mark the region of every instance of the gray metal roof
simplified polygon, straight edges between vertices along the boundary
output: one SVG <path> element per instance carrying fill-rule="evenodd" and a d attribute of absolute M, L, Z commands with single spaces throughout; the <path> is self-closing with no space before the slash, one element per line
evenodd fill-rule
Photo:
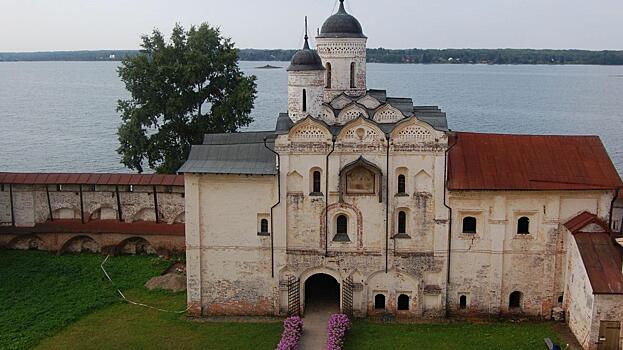
<path fill-rule="evenodd" d="M 363 33 L 362 27 L 358 20 L 353 16 L 347 13 L 344 7 L 343 0 L 340 0 L 340 6 L 338 12 L 327 19 L 322 26 L 320 33 L 319 38 L 367 38 Z"/>
<path fill-rule="evenodd" d="M 205 134 L 204 145 L 193 145 L 187 161 L 177 172 L 181 173 L 233 174 L 260 175 L 277 175 L 276 155 L 266 148 L 274 149 L 274 132 L 247 132 L 249 133 Z M 267 137 L 266 146 L 263 142 Z"/>
<path fill-rule="evenodd" d="M 308 43 L 308 38 L 306 34 L 303 49 L 296 52 L 292 58 L 289 66 L 286 71 L 324 71 L 325 69 L 323 65 L 320 57 L 315 50 L 311 50 Z"/>

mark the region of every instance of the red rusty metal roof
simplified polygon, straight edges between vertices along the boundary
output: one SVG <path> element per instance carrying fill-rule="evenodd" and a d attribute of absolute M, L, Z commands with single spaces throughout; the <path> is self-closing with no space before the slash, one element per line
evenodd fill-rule
<path fill-rule="evenodd" d="M 599 225 L 605 232 L 609 232 L 608 224 L 601 220 L 596 215 L 586 211 L 585 211 L 566 222 L 564 225 L 571 233 L 577 233 L 588 225 L 593 223 Z"/>
<path fill-rule="evenodd" d="M 556 136 L 493 134 L 457 132 L 450 136 L 451 147 L 448 157 L 448 189 L 453 190 L 574 190 L 611 189 L 623 187 L 623 183 L 599 137 L 595 136 Z"/>
<path fill-rule="evenodd" d="M 576 242 L 591 284 L 594 294 L 623 294 L 623 274 L 622 270 L 623 254 L 623 249 L 614 242 L 613 237 L 606 223 L 593 214 L 585 211 L 563 224 L 572 234 Z M 582 230 L 591 224 L 595 224 L 602 228 L 604 232 L 583 232 Z"/>
<path fill-rule="evenodd" d="M 151 185 L 174 186 L 184 186 L 184 182 L 183 175 L 145 174 L 125 174 L 99 173 L 4 173 L 0 172 L 0 184 L 47 184 L 51 185 L 64 184 L 103 185 Z"/>
<path fill-rule="evenodd" d="M 623 257 L 621 253 L 623 249 L 614 244 L 610 234 L 606 232 L 578 232 L 573 234 L 577 244 L 593 290 L 593 294 L 623 294 L 623 284 L 622 261 Z"/>

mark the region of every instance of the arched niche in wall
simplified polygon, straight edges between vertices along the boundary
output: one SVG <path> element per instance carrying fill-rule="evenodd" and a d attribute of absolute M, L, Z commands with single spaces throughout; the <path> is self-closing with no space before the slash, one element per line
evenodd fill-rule
<path fill-rule="evenodd" d="M 367 160 L 361 156 L 356 160 L 348 164 L 342 168 L 339 174 L 340 178 L 340 194 L 343 199 L 346 196 L 378 196 L 380 201 L 382 201 L 382 193 L 381 189 L 382 177 L 383 177 L 381 169 L 373 163 Z"/>

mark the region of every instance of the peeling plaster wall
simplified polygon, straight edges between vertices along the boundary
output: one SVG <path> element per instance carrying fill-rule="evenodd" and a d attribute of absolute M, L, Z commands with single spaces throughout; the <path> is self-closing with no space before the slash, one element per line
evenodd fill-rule
<path fill-rule="evenodd" d="M 600 321 L 616 321 L 621 322 L 621 327 L 623 324 L 623 295 L 594 295 L 594 305 L 593 320 L 590 335 L 590 342 L 592 347 L 598 341 L 599 335 Z M 619 348 L 623 350 L 623 327 L 619 337 Z M 589 350 L 597 349 L 596 347 L 592 348 L 588 347 Z"/>
<path fill-rule="evenodd" d="M 570 233 L 565 229 L 566 250 L 567 254 L 566 259 L 567 270 L 566 270 L 564 307 L 566 311 L 566 321 L 574 334 L 582 346 L 586 349 L 590 349 L 591 341 L 594 336 L 591 336 L 594 310 L 595 299 L 593 295 L 593 291 L 576 242 Z"/>
<path fill-rule="evenodd" d="M 50 201 L 49 206 L 45 185 L 13 185 L 13 203 L 16 227 L 31 227 L 38 223 L 42 223 L 50 220 L 50 206 L 54 219 L 81 219 L 80 186 L 76 185 L 63 185 L 59 191 L 56 186 L 48 186 Z M 124 222 L 142 221 L 155 221 L 153 186 L 134 186 L 133 191 L 129 192 L 127 186 L 120 186 L 121 208 Z M 117 212 L 117 202 L 115 190 L 115 186 L 96 186 L 94 191 L 91 186 L 84 185 L 82 198 L 84 210 L 84 219 L 87 223 L 99 209 L 104 208 L 113 210 Z M 157 186 L 158 206 L 161 223 L 173 223 L 178 216 L 184 212 L 183 186 Z M 11 206 L 8 185 L 5 185 L 5 191 L 0 192 L 0 225 L 11 225 Z M 151 219 L 145 220 L 140 216 L 141 212 Z"/>
<path fill-rule="evenodd" d="M 558 305 L 558 298 L 564 291 L 566 251 L 560 225 L 585 210 L 592 212 L 603 218 L 609 216 L 609 202 L 612 195 L 609 191 L 537 192 L 501 191 L 497 192 L 475 191 L 450 191 L 449 201 L 453 211 L 451 274 L 451 282 L 449 294 L 449 307 L 452 312 L 480 314 L 509 314 L 518 313 L 546 318 L 551 317 L 551 309 Z M 462 233 L 462 221 L 467 215 L 477 218 L 477 234 Z M 517 220 L 524 216 L 530 218 L 530 235 L 517 235 Z M 522 293 L 521 309 L 509 309 L 509 296 L 514 290 Z M 466 310 L 459 310 L 459 299 L 461 295 L 467 296 L 468 304 Z"/>
<path fill-rule="evenodd" d="M 258 235 L 258 215 L 269 215 L 271 206 L 277 201 L 277 181 L 275 176 L 213 175 L 201 175 L 187 174 L 185 178 L 187 197 L 186 223 L 188 296 L 191 314 L 202 315 L 271 315 L 276 313 L 277 281 L 271 277 L 271 260 L 270 237 Z"/>

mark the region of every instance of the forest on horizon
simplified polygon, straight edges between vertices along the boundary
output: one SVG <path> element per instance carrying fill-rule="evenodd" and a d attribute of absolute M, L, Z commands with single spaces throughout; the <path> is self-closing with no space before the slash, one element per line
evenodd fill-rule
<path fill-rule="evenodd" d="M 608 50 L 600 51 L 578 50 L 522 49 L 391 49 L 377 48 L 367 50 L 367 61 L 371 63 L 409 63 L 432 64 L 552 64 L 623 65 L 623 51 Z M 0 62 L 27 61 L 121 61 L 124 57 L 138 55 L 140 50 L 95 50 L 91 51 L 61 51 L 39 52 L 0 52 Z M 240 61 L 289 61 L 297 50 L 271 49 L 240 49 Z"/>

